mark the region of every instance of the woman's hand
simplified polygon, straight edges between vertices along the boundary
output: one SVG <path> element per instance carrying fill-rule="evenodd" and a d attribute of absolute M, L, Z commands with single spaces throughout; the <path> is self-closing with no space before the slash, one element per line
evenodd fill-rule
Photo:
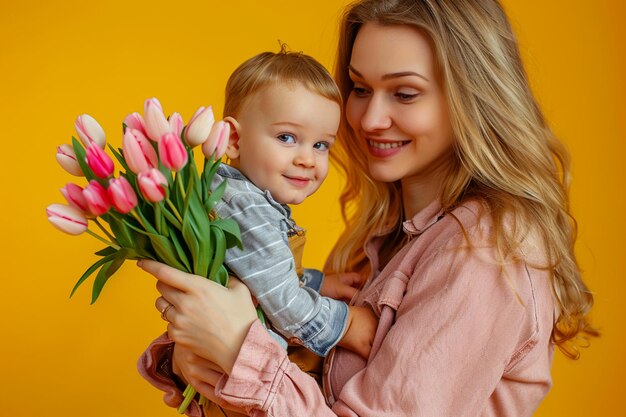
<path fill-rule="evenodd" d="M 192 353 L 214 364 L 229 375 L 249 329 L 257 316 L 247 287 L 237 279 L 231 278 L 227 289 L 207 279 L 181 271 L 158 262 L 147 260 L 140 260 L 137 265 L 157 278 L 157 290 L 163 295 L 157 299 L 156 306 L 169 323 L 168 330 L 169 335 L 176 344 L 188 349 Z M 178 361 L 178 367 L 185 372 L 180 366 L 184 361 Z M 189 378 L 183 374 L 184 379 Z"/>
<path fill-rule="evenodd" d="M 185 385 L 190 384 L 198 391 L 208 391 L 213 392 L 215 386 L 224 373 L 217 365 L 195 354 L 188 348 L 175 342 L 172 355 L 172 367 L 173 371 L 182 381 Z"/>
<path fill-rule="evenodd" d="M 196 391 L 214 403 L 221 407 L 245 415 L 245 411 L 222 400 L 215 395 L 215 387 L 224 374 L 222 370 L 215 364 L 195 354 L 189 349 L 178 344 L 174 344 L 174 350 L 172 356 L 173 371 L 185 382 L 192 385 Z"/>

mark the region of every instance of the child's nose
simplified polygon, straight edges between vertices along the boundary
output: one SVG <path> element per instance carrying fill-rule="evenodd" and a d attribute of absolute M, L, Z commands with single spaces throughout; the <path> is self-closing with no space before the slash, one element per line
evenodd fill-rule
<path fill-rule="evenodd" d="M 300 147 L 294 159 L 294 164 L 300 166 L 309 167 L 313 167 L 315 164 L 314 150 L 309 147 Z"/>

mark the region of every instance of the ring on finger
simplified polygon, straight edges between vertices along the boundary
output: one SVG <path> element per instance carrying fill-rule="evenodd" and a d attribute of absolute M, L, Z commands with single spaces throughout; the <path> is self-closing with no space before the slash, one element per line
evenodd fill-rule
<path fill-rule="evenodd" d="M 170 308 L 173 307 L 173 304 L 169 303 L 161 312 L 161 318 L 165 321 L 169 322 L 168 317 L 167 319 L 167 314 Z"/>

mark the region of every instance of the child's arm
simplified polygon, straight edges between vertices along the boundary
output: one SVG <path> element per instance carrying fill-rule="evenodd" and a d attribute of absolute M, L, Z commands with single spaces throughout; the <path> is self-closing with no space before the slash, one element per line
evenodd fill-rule
<path fill-rule="evenodd" d="M 296 273 L 293 255 L 281 231 L 287 213 L 280 213 L 279 208 L 269 204 L 264 195 L 243 192 L 229 196 L 228 205 L 224 202 L 215 208 L 221 218 L 231 218 L 238 223 L 244 243 L 244 250 L 233 248 L 227 250 L 225 260 L 230 270 L 244 282 L 258 301 L 275 330 L 294 342 L 300 344 L 320 356 L 325 356 L 331 348 L 337 344 L 346 328 L 348 315 L 348 304 L 329 297 L 323 297 L 314 289 L 300 286 L 300 281 Z"/>
<path fill-rule="evenodd" d="M 349 306 L 349 313 L 346 329 L 343 336 L 338 345 L 354 352 L 367 359 L 370 353 L 378 323 L 378 319 L 371 309 L 368 307 Z"/>

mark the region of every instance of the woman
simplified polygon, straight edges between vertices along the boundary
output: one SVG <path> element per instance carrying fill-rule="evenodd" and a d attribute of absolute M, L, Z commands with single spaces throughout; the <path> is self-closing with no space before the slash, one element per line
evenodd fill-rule
<path fill-rule="evenodd" d="M 593 300 L 581 279 L 574 254 L 575 227 L 568 210 L 567 184 L 569 171 L 567 154 L 548 128 L 529 87 L 512 30 L 497 0 L 364 0 L 349 7 L 342 22 L 336 77 L 344 95 L 346 121 L 335 157 L 348 179 L 341 202 L 348 223 L 327 264 L 333 272 L 355 271 L 370 277 L 354 303 L 371 308 L 381 318 L 368 362 L 338 347 L 325 361 L 323 395 L 314 381 L 288 360 L 285 352 L 272 343 L 257 320 L 246 288 L 235 280 L 229 291 L 154 262 L 144 261 L 139 265 L 159 279 L 159 310 L 172 303 L 168 316 L 170 336 L 176 343 L 173 354 L 174 372 L 194 385 L 201 393 L 228 408 L 251 415 L 380 416 L 530 416 L 549 390 L 554 345 L 570 357 L 577 357 L 576 336 L 596 335 L 586 317 Z M 170 342 L 152 345 L 140 366 L 152 382 L 169 392 L 171 406 L 180 400 L 170 380 L 162 379 L 168 368 L 161 350 L 173 346 Z"/>

